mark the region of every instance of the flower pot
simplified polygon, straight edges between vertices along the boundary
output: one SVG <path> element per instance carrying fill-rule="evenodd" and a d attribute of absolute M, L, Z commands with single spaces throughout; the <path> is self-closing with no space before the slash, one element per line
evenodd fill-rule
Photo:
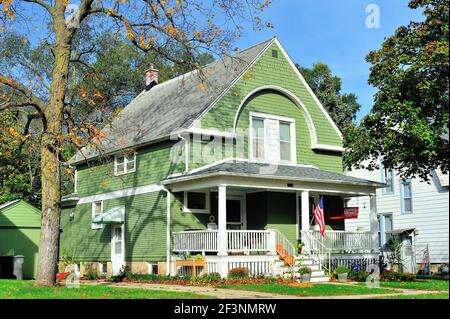
<path fill-rule="evenodd" d="M 64 272 L 62 273 L 57 273 L 56 278 L 58 280 L 63 280 L 71 273 L 69 272 Z"/>
<path fill-rule="evenodd" d="M 310 282 L 311 278 L 311 274 L 309 273 L 305 274 L 302 274 L 301 277 L 301 281 L 302 283 L 306 283 Z"/>
<path fill-rule="evenodd" d="M 337 275 L 338 277 L 338 281 L 341 282 L 345 282 L 347 281 L 348 273 L 338 273 Z"/>

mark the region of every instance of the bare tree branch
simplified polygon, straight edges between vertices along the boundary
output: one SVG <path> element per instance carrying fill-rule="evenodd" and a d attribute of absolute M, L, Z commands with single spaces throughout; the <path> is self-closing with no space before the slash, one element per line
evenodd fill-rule
<path fill-rule="evenodd" d="M 27 101 L 23 103 L 16 104 L 16 106 L 28 106 L 30 105 L 36 108 L 39 113 L 44 113 L 46 108 L 46 103 L 34 94 L 26 87 L 22 84 L 17 82 L 10 78 L 0 75 L 0 83 L 13 89 L 21 93 L 23 97 L 27 99 Z M 8 108 L 12 106 L 9 105 Z"/>

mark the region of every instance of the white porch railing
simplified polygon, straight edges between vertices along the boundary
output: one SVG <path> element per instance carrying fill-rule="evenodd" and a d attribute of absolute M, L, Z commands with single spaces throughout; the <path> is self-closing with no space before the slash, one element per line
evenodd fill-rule
<path fill-rule="evenodd" d="M 257 252 L 273 252 L 275 255 L 275 235 L 274 231 L 266 230 L 227 230 L 227 252 L 240 252 L 244 253 Z M 218 230 L 206 230 L 204 231 L 193 231 L 177 232 L 173 233 L 174 252 L 218 252 Z"/>
<path fill-rule="evenodd" d="M 267 252 L 273 250 L 273 245 L 270 236 L 272 231 L 248 230 L 227 230 L 227 240 L 228 238 L 227 251 L 230 252 Z"/>
<path fill-rule="evenodd" d="M 372 232 L 358 232 L 336 231 L 331 231 L 327 230 L 325 236 L 326 237 L 322 237 L 319 231 L 308 231 L 308 236 L 304 236 L 304 231 L 302 231 L 302 241 L 305 237 L 305 248 L 317 250 L 319 243 L 326 247 L 331 251 L 336 252 L 345 252 L 364 251 L 368 251 L 372 250 Z"/>
<path fill-rule="evenodd" d="M 217 252 L 218 248 L 217 242 L 218 234 L 218 230 L 208 230 L 206 231 L 198 231 L 176 232 L 173 233 L 173 238 L 174 252 Z"/>
<path fill-rule="evenodd" d="M 313 259 L 314 262 L 318 263 L 321 269 L 324 268 L 329 272 L 329 268 L 331 257 L 331 250 L 327 247 L 318 239 L 314 235 L 314 231 L 301 231 L 301 239 L 303 243 L 305 243 L 303 250 L 304 253 Z"/>

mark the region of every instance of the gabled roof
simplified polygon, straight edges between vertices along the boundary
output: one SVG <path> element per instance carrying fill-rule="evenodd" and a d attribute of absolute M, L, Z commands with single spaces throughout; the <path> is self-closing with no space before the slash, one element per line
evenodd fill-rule
<path fill-rule="evenodd" d="M 212 165 L 209 165 L 186 174 L 177 176 L 170 177 L 163 182 L 164 185 L 196 178 L 219 175 L 223 175 L 247 177 L 257 177 L 281 179 L 296 181 L 306 181 L 317 182 L 334 183 L 380 187 L 385 187 L 386 184 L 363 179 L 337 173 L 321 170 L 311 166 L 291 165 L 277 165 L 276 169 L 273 173 L 271 168 L 269 173 L 264 173 L 267 169 L 268 163 L 251 162 L 246 160 L 234 159 L 227 160 L 218 162 Z"/>
<path fill-rule="evenodd" d="M 203 71 L 206 76 L 203 91 L 200 87 L 202 80 L 197 70 L 162 83 L 138 95 L 103 131 L 106 136 L 102 143 L 96 147 L 85 147 L 72 158 L 70 162 L 74 164 L 93 158 L 101 154 L 109 154 L 124 149 L 144 145 L 168 137 L 172 134 L 188 129 L 204 111 L 218 100 L 225 91 L 239 79 L 242 75 L 274 41 L 274 38 L 255 45 L 232 56 L 214 62 L 204 67 Z"/>
<path fill-rule="evenodd" d="M 5 203 L 1 205 L 0 206 L 0 211 L 5 208 L 14 204 L 20 201 L 20 199 L 15 199 L 17 200 L 10 201 Z"/>

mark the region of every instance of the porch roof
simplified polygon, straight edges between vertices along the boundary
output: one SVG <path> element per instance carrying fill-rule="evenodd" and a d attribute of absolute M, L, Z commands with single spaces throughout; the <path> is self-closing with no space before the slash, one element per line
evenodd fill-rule
<path fill-rule="evenodd" d="M 378 188 L 385 187 L 386 184 L 345 175 L 318 169 L 312 166 L 292 165 L 279 165 L 257 162 L 251 162 L 246 160 L 232 159 L 222 161 L 214 164 L 202 167 L 182 175 L 175 175 L 166 179 L 162 184 L 173 184 L 179 182 L 201 178 L 217 176 L 259 177 L 268 179 L 313 182 L 334 183 L 352 185 L 370 186 Z"/>

